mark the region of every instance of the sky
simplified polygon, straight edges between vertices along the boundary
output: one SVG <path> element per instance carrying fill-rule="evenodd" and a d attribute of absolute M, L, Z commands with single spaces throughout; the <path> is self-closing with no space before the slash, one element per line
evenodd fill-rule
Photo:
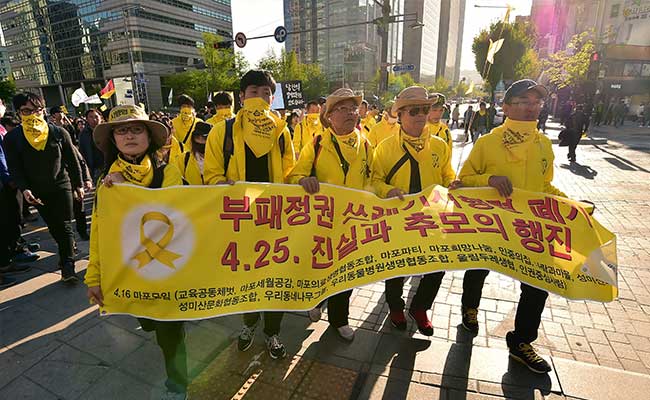
<path fill-rule="evenodd" d="M 243 32 L 248 37 L 272 34 L 277 26 L 284 24 L 283 7 L 283 0 L 232 0 L 233 27 L 234 33 Z M 461 65 L 461 70 L 469 69 L 474 70 L 474 57 L 471 51 L 472 40 L 479 33 L 481 29 L 489 27 L 490 23 L 503 18 L 506 9 L 478 8 L 474 5 L 499 6 L 504 6 L 508 3 L 504 0 L 466 0 L 466 8 Z M 271 38 L 259 39 L 249 41 L 243 49 L 237 49 L 242 52 L 253 66 L 272 48 L 278 55 L 284 44 L 277 43 L 272 36 Z M 529 15 L 531 7 L 532 0 L 512 0 L 508 2 L 515 8 L 511 13 L 511 22 L 516 15 Z"/>

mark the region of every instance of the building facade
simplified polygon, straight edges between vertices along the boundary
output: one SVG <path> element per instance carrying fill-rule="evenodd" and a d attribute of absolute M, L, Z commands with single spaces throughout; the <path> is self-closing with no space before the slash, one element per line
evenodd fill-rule
<path fill-rule="evenodd" d="M 152 0 L 144 1 L 116 0 L 13 0 L 0 2 L 0 19 L 12 74 L 19 90 L 39 91 L 50 105 L 64 104 L 73 109 L 70 103 L 71 94 L 81 86 L 90 94 L 98 92 L 109 79 L 125 80 L 134 90 L 132 100 L 145 104 L 151 109 L 160 109 L 163 105 L 163 94 L 161 90 L 161 76 L 173 74 L 176 68 L 198 65 L 200 61 L 199 49 L 203 46 L 202 32 L 208 32 L 232 38 L 232 21 L 230 0 L 195 0 L 191 2 L 176 0 Z"/>

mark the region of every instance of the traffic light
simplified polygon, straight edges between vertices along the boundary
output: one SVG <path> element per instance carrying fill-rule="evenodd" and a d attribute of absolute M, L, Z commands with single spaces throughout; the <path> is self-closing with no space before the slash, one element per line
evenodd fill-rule
<path fill-rule="evenodd" d="M 587 75 L 587 79 L 591 80 L 595 80 L 598 79 L 598 76 L 600 68 L 601 56 L 599 52 L 593 52 L 590 58 L 589 69 L 588 67 Z"/>
<path fill-rule="evenodd" d="M 232 40 L 228 40 L 226 41 L 221 41 L 214 43 L 213 47 L 216 49 L 228 49 L 233 48 L 233 42 Z"/>
<path fill-rule="evenodd" d="M 591 56 L 591 61 L 592 63 L 601 61 L 600 60 L 600 56 L 599 52 L 593 52 Z"/>

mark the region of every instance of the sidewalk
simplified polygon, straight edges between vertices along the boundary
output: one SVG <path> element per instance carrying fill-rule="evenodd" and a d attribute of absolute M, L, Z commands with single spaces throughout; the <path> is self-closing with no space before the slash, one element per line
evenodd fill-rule
<path fill-rule="evenodd" d="M 237 315 L 186 324 L 190 368 L 195 379 L 189 394 L 196 399 L 642 399 L 650 391 L 650 183 L 649 129 L 600 127 L 592 130 L 608 144 L 580 146 L 577 152 L 578 163 L 566 163 L 566 149 L 555 146 L 555 184 L 572 198 L 592 200 L 596 205 L 596 217 L 618 235 L 620 298 L 609 304 L 567 300 L 550 295 L 536 346 L 554 366 L 551 374 L 539 376 L 508 359 L 504 336 L 512 327 L 519 294 L 518 282 L 492 272 L 487 279 L 479 315 L 480 335 L 471 339 L 459 325 L 463 272 L 447 274 L 432 311 L 434 335 L 431 339 L 416 333 L 412 320 L 406 333 L 396 331 L 389 325 L 381 282 L 355 290 L 351 302 L 351 322 L 357 329 L 355 342 L 347 345 L 327 326 L 326 317 L 313 325 L 304 313 L 286 313 L 281 334 L 290 355 L 283 361 L 271 361 L 264 350 L 261 331 L 254 346 L 245 353 L 237 352 L 236 339 L 241 322 Z M 29 227 L 26 238 L 42 242 L 41 258 L 30 272 L 19 276 L 21 284 L 0 292 L 0 399 L 159 399 L 164 378 L 163 359 L 152 335 L 141 331 L 135 319 L 127 316 L 98 317 L 96 307 L 88 305 L 83 284 L 72 289 L 59 283 L 53 240 L 40 224 Z M 469 153 L 471 146 L 455 142 L 454 166 Z M 81 257 L 87 257 L 87 242 L 79 242 Z M 77 262 L 77 271 L 85 270 L 86 260 Z M 454 130 L 457 140 L 462 140 L 462 130 Z"/>

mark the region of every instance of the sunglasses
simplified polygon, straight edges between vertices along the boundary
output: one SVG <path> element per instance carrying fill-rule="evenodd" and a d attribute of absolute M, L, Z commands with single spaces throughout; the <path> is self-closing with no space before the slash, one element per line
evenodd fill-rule
<path fill-rule="evenodd" d="M 431 106 L 429 105 L 424 105 L 426 106 L 415 107 L 408 109 L 408 112 L 410 116 L 414 117 L 418 115 L 418 114 L 422 114 L 426 115 L 430 112 Z"/>

